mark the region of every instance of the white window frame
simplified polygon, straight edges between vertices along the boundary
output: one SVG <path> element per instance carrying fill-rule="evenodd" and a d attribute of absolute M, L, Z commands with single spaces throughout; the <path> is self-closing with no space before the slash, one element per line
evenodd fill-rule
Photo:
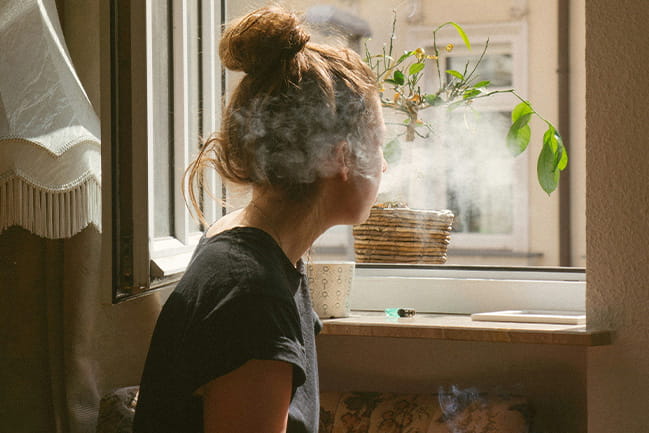
<path fill-rule="evenodd" d="M 174 237 L 151 238 L 149 246 L 151 253 L 151 277 L 155 279 L 175 278 L 184 271 L 203 232 L 192 229 L 192 217 L 183 199 L 182 180 L 185 169 L 195 156 L 190 151 L 190 145 L 194 139 L 189 133 L 190 116 L 189 85 L 191 75 L 189 69 L 190 41 L 188 2 L 181 0 L 172 0 L 173 18 L 173 71 L 174 117 L 174 176 L 172 181 L 174 185 Z M 201 87 L 203 99 L 201 109 L 203 115 L 201 129 L 205 131 L 214 131 L 218 128 L 217 120 L 220 116 L 221 106 L 221 68 L 217 53 L 221 18 L 220 8 L 210 1 L 201 2 L 203 10 L 201 11 L 202 69 L 202 79 Z M 208 221 L 216 219 L 221 211 L 214 200 L 205 200 L 205 216 Z M 214 174 L 209 174 L 206 182 L 211 192 L 221 193 L 221 184 L 219 177 Z M 154 198 L 152 161 L 149 160 L 149 189 L 148 193 L 149 209 L 153 209 Z M 148 99 L 153 102 L 153 73 L 149 67 L 148 74 Z M 149 212 L 149 227 L 153 227 L 154 212 Z M 149 156 L 153 150 L 152 138 L 149 134 Z M 152 56 L 151 44 L 147 44 L 147 57 Z M 149 119 L 149 129 L 153 124 L 153 120 L 150 112 Z"/>
<path fill-rule="evenodd" d="M 528 90 L 527 51 L 527 23 L 523 20 L 514 22 L 462 25 L 471 41 L 472 48 L 470 52 L 463 44 L 457 43 L 460 39 L 454 28 L 448 27 L 438 32 L 436 42 L 438 47 L 444 47 L 451 42 L 455 46 L 450 54 L 440 49 L 440 65 L 444 65 L 447 57 L 471 55 L 479 55 L 487 38 L 491 47 L 511 46 L 513 71 L 511 88 L 516 89 L 519 94 L 526 95 Z M 475 250 L 476 254 L 485 250 L 504 250 L 514 253 L 528 253 L 529 247 L 528 222 L 529 218 L 528 171 L 528 151 L 517 157 L 514 163 L 515 177 L 520 180 L 513 185 L 513 202 L 517 204 L 513 209 L 513 226 L 511 234 L 453 233 L 449 250 Z M 416 46 L 425 48 L 427 52 L 431 51 L 434 44 L 431 29 L 427 27 L 413 27 L 406 33 L 407 46 Z M 518 101 L 512 95 L 498 95 L 478 102 L 474 105 L 486 111 L 511 111 Z M 496 87 L 490 87 L 491 90 L 500 90 Z M 493 48 L 486 53 L 494 53 Z"/>
<path fill-rule="evenodd" d="M 112 260 L 106 260 L 105 279 L 113 290 L 112 303 L 133 298 L 157 288 L 171 289 L 185 268 L 198 234 L 187 230 L 188 215 L 179 199 L 175 210 L 180 226 L 174 229 L 181 235 L 174 238 L 149 240 L 151 184 L 151 169 L 143 170 L 138 162 L 147 161 L 152 144 L 147 131 L 152 122 L 147 109 L 152 102 L 150 91 L 151 75 L 147 67 L 152 56 L 145 39 L 151 37 L 150 0 L 134 3 L 122 10 L 118 9 L 120 0 L 113 0 L 102 5 L 102 35 L 108 35 L 102 41 L 102 123 L 104 190 L 104 255 Z M 462 314 L 505 309 L 532 309 L 585 311 L 585 271 L 581 269 L 498 268 L 490 267 L 357 265 L 351 308 L 363 310 L 381 310 L 387 307 L 410 306 L 422 312 L 438 312 Z M 203 13 L 203 39 L 208 45 L 203 49 L 215 55 L 203 61 L 203 76 L 211 78 L 203 85 L 205 110 L 203 131 L 217 131 L 223 93 L 223 76 L 215 56 L 221 19 L 219 8 L 206 1 Z M 132 38 L 126 42 L 131 49 L 130 66 L 119 72 L 130 73 L 131 86 L 123 90 L 115 78 L 115 62 L 110 60 L 116 53 L 113 25 L 125 17 L 113 18 L 126 10 Z M 176 143 L 184 141 L 188 115 L 185 95 L 187 71 L 182 64 L 174 64 L 183 79 L 179 80 L 174 90 L 181 93 L 174 98 L 184 109 L 176 124 Z M 174 0 L 175 7 L 183 12 L 175 18 L 176 32 L 183 36 L 175 42 L 183 56 L 187 51 L 187 13 L 182 0 Z M 134 163 L 119 169 L 127 171 L 128 185 L 123 185 L 120 176 L 112 171 L 114 159 L 127 150 Z M 176 176 L 180 175 L 191 157 L 184 149 L 178 154 Z M 222 213 L 220 203 L 213 203 L 205 210 L 209 221 Z M 208 179 L 213 191 L 219 191 L 221 187 L 216 176 Z M 123 187 L 133 190 L 133 197 L 119 195 Z M 426 41 L 418 30 L 409 33 L 420 41 Z M 131 218 L 132 223 L 125 232 L 120 223 Z M 477 34 L 473 28 L 466 27 L 473 35 Z M 155 272 L 162 276 L 156 281 Z"/>
<path fill-rule="evenodd" d="M 410 307 L 424 313 L 469 314 L 483 312 L 509 310 L 545 310 L 586 312 L 585 293 L 586 289 L 585 272 L 584 268 L 527 268 L 480 266 L 423 266 L 357 265 L 351 297 L 351 308 L 355 310 L 382 311 L 386 308 Z"/>

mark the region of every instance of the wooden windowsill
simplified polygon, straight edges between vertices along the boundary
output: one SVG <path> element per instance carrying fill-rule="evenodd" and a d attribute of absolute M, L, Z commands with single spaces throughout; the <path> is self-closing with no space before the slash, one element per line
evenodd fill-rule
<path fill-rule="evenodd" d="M 586 325 L 565 325 L 533 323 L 496 322 L 474 321 L 467 315 L 419 314 L 412 318 L 390 318 L 379 312 L 352 311 L 351 317 L 323 320 L 324 326 L 320 335 L 355 336 L 389 337 L 488 342 L 587 346 L 607 345 L 611 343 L 611 331 L 587 329 Z"/>

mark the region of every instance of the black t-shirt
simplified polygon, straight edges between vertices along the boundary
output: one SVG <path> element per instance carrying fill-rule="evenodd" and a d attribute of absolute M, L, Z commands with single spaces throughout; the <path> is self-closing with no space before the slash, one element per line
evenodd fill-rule
<path fill-rule="evenodd" d="M 238 227 L 209 238 L 202 238 L 184 275 L 162 309 L 153 334 L 140 386 L 140 392 L 134 423 L 134 432 L 165 433 L 202 432 L 202 399 L 193 394 L 199 387 L 238 368 L 251 359 L 286 361 L 293 365 L 293 394 L 290 406 L 287 433 L 317 433 L 319 409 L 317 365 L 314 338 L 321 325 L 312 308 L 302 262 L 296 269 L 273 239 L 264 231 L 249 227 Z"/>

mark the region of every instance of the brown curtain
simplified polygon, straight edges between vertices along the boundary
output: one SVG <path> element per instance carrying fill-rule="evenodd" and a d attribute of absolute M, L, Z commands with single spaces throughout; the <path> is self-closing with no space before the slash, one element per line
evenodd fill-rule
<path fill-rule="evenodd" d="M 19 227 L 12 227 L 0 234 L 0 370 L 0 430 L 14 433 L 53 432 L 94 432 L 100 397 L 114 388 L 138 384 L 152 329 L 164 299 L 157 293 L 117 305 L 110 304 L 110 287 L 101 284 L 101 235 L 92 227 L 67 240 L 48 240 L 40 238 Z"/>

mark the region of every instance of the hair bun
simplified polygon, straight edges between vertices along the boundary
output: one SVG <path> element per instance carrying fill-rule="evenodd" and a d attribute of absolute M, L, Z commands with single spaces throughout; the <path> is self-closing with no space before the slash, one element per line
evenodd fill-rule
<path fill-rule="evenodd" d="M 219 46 L 219 53 L 225 68 L 236 71 L 243 71 L 249 74 L 262 73 L 270 68 L 275 68 L 290 61 L 303 49 L 310 38 L 309 34 L 302 29 L 300 19 L 294 14 L 277 7 L 264 7 L 248 14 L 228 26 L 224 33 Z"/>

